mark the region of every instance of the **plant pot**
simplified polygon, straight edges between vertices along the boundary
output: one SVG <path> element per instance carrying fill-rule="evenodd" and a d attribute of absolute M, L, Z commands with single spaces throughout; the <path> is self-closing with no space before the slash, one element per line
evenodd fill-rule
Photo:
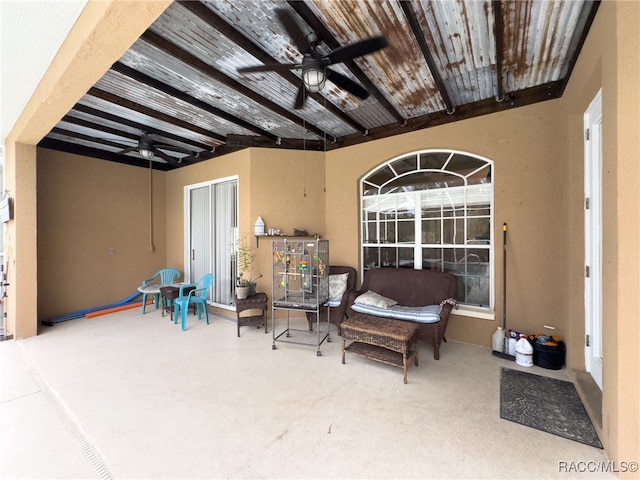
<path fill-rule="evenodd" d="M 236 287 L 235 293 L 237 298 L 243 300 L 241 299 L 246 299 L 249 295 L 250 286 L 245 286 L 247 287 Z"/>
<path fill-rule="evenodd" d="M 256 282 L 251 282 L 248 287 L 249 291 L 248 292 L 248 296 L 252 296 L 256 294 L 256 290 L 257 284 Z"/>

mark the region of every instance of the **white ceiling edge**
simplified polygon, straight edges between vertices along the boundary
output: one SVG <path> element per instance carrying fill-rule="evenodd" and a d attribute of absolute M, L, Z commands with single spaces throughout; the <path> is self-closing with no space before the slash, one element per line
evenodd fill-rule
<path fill-rule="evenodd" d="M 86 4 L 88 0 L 0 0 L 0 137 L 2 146 L 58 51 Z"/>

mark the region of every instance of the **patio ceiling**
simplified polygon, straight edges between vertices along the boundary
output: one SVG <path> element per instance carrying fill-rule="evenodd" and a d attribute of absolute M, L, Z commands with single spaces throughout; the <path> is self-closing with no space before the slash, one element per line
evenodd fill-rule
<path fill-rule="evenodd" d="M 561 97 L 598 7 L 599 1 L 479 0 L 317 0 L 292 1 L 274 0 L 216 0 L 174 2 L 38 144 L 43 147 L 137 166 L 150 166 L 138 151 L 139 140 L 152 142 L 155 155 L 151 161 L 153 168 L 169 170 L 251 146 L 329 151 L 334 149 Z M 243 73 L 237 69 L 269 63 L 301 63 L 300 40 L 291 37 L 291 27 L 283 26 L 278 8 L 294 20 L 302 32 L 314 31 L 318 38 L 318 52 L 324 56 L 339 47 L 374 36 L 385 35 L 389 46 L 370 54 L 330 66 L 333 70 L 366 89 L 370 96 L 362 100 L 329 80 L 319 93 L 307 93 L 303 108 L 294 108 L 301 82 L 300 69 Z"/>

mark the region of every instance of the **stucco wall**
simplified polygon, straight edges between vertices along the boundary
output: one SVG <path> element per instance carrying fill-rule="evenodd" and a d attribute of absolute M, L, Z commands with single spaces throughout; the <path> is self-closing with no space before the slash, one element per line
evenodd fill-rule
<path fill-rule="evenodd" d="M 181 267 L 181 263 L 165 265 L 167 257 L 164 172 L 153 171 L 151 189 L 148 169 L 107 162 L 101 160 L 38 148 L 37 170 L 38 186 L 38 316 L 41 321 L 89 308 L 111 304 L 132 295 L 142 280 L 164 266 Z"/>
<path fill-rule="evenodd" d="M 495 326 L 502 323 L 502 222 L 509 224 L 507 312 L 509 327 L 529 333 L 540 331 L 545 324 L 555 325 L 559 334 L 566 335 L 568 313 L 561 293 L 566 283 L 562 243 L 566 214 L 564 210 L 565 122 L 558 118 L 557 100 L 540 104 L 331 152 L 326 155 L 326 181 L 324 154 L 316 152 L 282 151 L 250 149 L 166 173 L 155 172 L 154 223 L 156 251 L 151 257 L 158 268 L 166 265 L 184 269 L 184 186 L 235 175 L 239 176 L 240 230 L 252 233 L 255 220 L 261 215 L 269 228 L 280 228 L 289 234 L 295 228 L 322 235 L 331 241 L 331 262 L 358 267 L 359 223 L 358 181 L 368 171 L 388 159 L 413 150 L 428 148 L 452 148 L 484 156 L 494 161 L 496 270 L 496 321 L 487 321 L 456 315 L 450 324 L 449 338 L 488 346 Z M 144 264 L 126 262 L 122 266 L 135 272 L 125 290 L 116 286 L 81 295 L 49 294 L 46 285 L 73 255 L 82 257 L 81 267 L 70 272 L 70 279 L 87 274 L 92 282 L 122 285 L 109 275 L 102 277 L 97 273 L 108 272 L 118 258 L 123 258 L 127 250 L 101 230 L 106 223 L 106 231 L 136 232 L 134 240 L 141 250 L 134 258 L 148 258 L 148 170 L 45 151 L 39 156 L 41 239 L 52 236 L 55 240 L 42 242 L 43 247 L 52 244 L 69 254 L 51 257 L 42 249 L 42 314 L 60 314 L 72 309 L 115 301 L 134 288 Z M 257 251 L 256 272 L 265 274 L 259 286 L 269 292 L 270 255 L 264 241 Z M 100 196 L 108 190 L 98 181 L 112 178 L 107 184 L 114 189 L 105 202 Z M 115 211 L 122 225 L 109 223 Z M 69 215 L 68 207 L 78 204 L 76 215 Z M 116 255 L 107 254 L 110 247 L 116 247 Z M 157 260 L 166 251 L 166 262 Z M 93 229 L 86 228 L 101 218 Z M 107 263 L 95 262 L 100 257 Z"/>
<path fill-rule="evenodd" d="M 564 178 L 566 122 L 559 120 L 556 100 L 486 117 L 455 123 L 327 153 L 325 178 L 324 154 L 316 152 L 280 151 L 265 149 L 246 150 L 167 173 L 154 172 L 158 179 L 154 209 L 154 229 L 158 251 L 152 256 L 157 262 L 160 252 L 166 252 L 165 265 L 184 269 L 184 186 L 235 175 L 239 176 L 240 230 L 251 233 L 256 219 L 260 214 L 270 228 L 279 228 L 290 233 L 296 228 L 319 234 L 331 241 L 331 262 L 358 267 L 359 222 L 358 180 L 371 169 L 396 155 L 424 148 L 451 148 L 484 156 L 494 161 L 495 209 L 496 313 L 494 322 L 456 315 L 450 323 L 448 338 L 489 346 L 491 334 L 502 321 L 502 223 L 509 224 L 507 312 L 509 327 L 529 333 L 540 331 L 545 324 L 555 325 L 560 336 L 566 335 L 568 312 L 562 293 L 567 280 L 562 244 L 565 220 Z M 85 227 L 98 219 L 112 217 L 112 205 L 100 200 L 98 179 L 112 179 L 119 215 L 131 221 L 118 226 L 124 231 L 135 231 L 142 246 L 141 258 L 148 257 L 148 170 L 141 169 L 56 153 L 43 150 L 39 157 L 39 177 L 43 186 L 39 194 L 42 230 L 39 235 L 43 245 L 53 244 L 83 258 L 84 275 L 93 282 L 118 283 L 94 274 L 108 269 L 86 270 L 96 255 L 108 262 L 120 257 L 118 247 L 115 255 L 107 255 L 110 244 L 97 226 L 91 234 Z M 77 295 L 68 297 L 49 295 L 43 285 L 42 312 L 66 313 L 79 302 Z M 68 260 L 66 256 L 48 257 L 43 250 L 42 279 L 49 281 Z M 262 246 L 257 250 L 256 273 L 270 274 L 270 253 Z M 107 303 L 120 299 L 112 289 L 78 296 L 91 306 L 108 294 Z M 126 263 L 132 277 L 125 294 L 142 278 L 139 263 Z M 83 199 L 80 209 L 70 218 L 66 209 L 73 197 Z M 258 286 L 270 292 L 270 280 L 264 277 Z M 128 196 L 117 195 L 119 187 L 128 192 Z M 88 236 L 81 246 L 74 239 Z M 88 253 L 78 253 L 78 247 L 84 247 Z"/>
<path fill-rule="evenodd" d="M 572 135 L 568 138 L 567 151 L 570 159 L 566 176 L 570 194 L 568 206 L 569 220 L 566 230 L 570 276 L 566 291 L 569 304 L 569 341 L 577 345 L 584 345 L 584 219 L 582 115 L 598 91 L 602 87 L 603 109 L 602 149 L 603 153 L 602 178 L 603 206 L 602 219 L 603 301 L 603 429 L 606 437 L 602 439 L 609 456 L 618 462 L 638 461 L 640 457 L 640 356 L 637 346 L 640 337 L 637 323 L 640 298 L 640 172 L 640 143 L 637 136 L 640 131 L 640 54 L 640 3 L 619 1 L 602 3 L 559 107 Z M 574 368 L 584 368 L 584 348 L 571 349 L 568 364 Z"/>
<path fill-rule="evenodd" d="M 5 141 L 6 187 L 15 200 L 15 220 L 7 225 L 7 247 L 8 283 L 5 304 L 7 315 L 7 329 L 17 338 L 32 336 L 38 332 L 38 310 L 32 294 L 38 289 L 37 279 L 38 273 L 36 237 L 36 145 L 86 92 L 130 46 L 163 11 L 170 4 L 170 0 L 160 0 L 151 2 L 89 2 L 80 15 Z"/>
<path fill-rule="evenodd" d="M 271 262 L 270 239 L 264 238 L 258 243 L 253 235 L 255 222 L 260 215 L 266 223 L 266 229 L 278 228 L 290 235 L 294 229 L 305 230 L 310 234 L 318 233 L 325 236 L 324 154 L 319 152 L 305 152 L 289 150 L 249 149 L 176 170 L 167 173 L 167 216 L 170 226 L 167 231 L 168 261 L 174 264 L 183 264 L 184 238 L 184 187 L 227 177 L 238 175 L 239 215 L 239 231 L 247 233 L 255 255 L 253 275 L 264 274 L 258 281 L 258 290 L 271 292 Z"/>
<path fill-rule="evenodd" d="M 507 327 L 528 333 L 541 332 L 545 324 L 555 326 L 558 334 L 564 336 L 567 328 L 567 311 L 562 292 L 566 277 L 563 252 L 563 231 L 565 219 L 564 146 L 566 127 L 557 114 L 557 100 L 424 130 L 327 153 L 327 235 L 332 241 L 332 258 L 359 268 L 359 219 L 358 182 L 364 174 L 387 160 L 408 152 L 423 149 L 455 149 L 482 156 L 494 161 L 494 233 L 496 273 L 495 320 L 491 321 L 456 315 L 449 321 L 447 338 L 489 346 L 491 336 L 497 325 L 502 325 L 502 224 L 508 223 L 507 276 Z"/>

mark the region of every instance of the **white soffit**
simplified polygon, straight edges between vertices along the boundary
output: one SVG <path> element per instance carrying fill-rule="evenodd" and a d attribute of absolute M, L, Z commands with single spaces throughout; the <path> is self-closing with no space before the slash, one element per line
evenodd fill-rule
<path fill-rule="evenodd" d="M 33 93 L 86 4 L 87 0 L 0 0 L 0 144 L 3 144 Z"/>

